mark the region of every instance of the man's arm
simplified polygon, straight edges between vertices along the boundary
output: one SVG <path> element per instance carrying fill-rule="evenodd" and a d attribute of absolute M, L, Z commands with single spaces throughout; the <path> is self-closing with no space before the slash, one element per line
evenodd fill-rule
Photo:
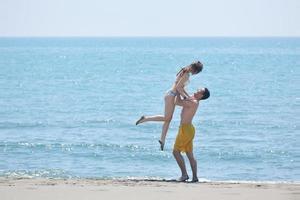
<path fill-rule="evenodd" d="M 175 105 L 182 106 L 183 106 L 183 101 L 178 93 L 177 96 L 175 98 Z"/>
<path fill-rule="evenodd" d="M 182 97 L 189 98 L 190 97 L 188 93 L 185 91 L 184 87 L 180 87 L 178 88 L 179 87 L 176 88 L 179 93 Z"/>
<path fill-rule="evenodd" d="M 190 106 L 192 102 L 189 100 L 182 100 L 180 95 L 178 93 L 177 96 L 175 98 L 175 105 L 176 105 L 184 107 L 189 107 Z"/>

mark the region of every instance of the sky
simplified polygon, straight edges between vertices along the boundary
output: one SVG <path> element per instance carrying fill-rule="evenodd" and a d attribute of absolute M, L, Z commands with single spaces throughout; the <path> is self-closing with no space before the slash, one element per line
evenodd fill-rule
<path fill-rule="evenodd" d="M 0 0 L 0 36 L 9 37 L 23 37 L 78 36 L 82 37 L 87 36 L 99 37 L 104 36 L 114 37 L 125 36 L 149 36 L 153 37 L 164 36 L 171 36 L 175 37 L 188 36 L 196 37 L 207 36 L 235 37 L 240 36 L 251 36 L 255 37 L 266 36 L 278 36 L 283 37 L 285 36 L 300 37 L 300 0 Z"/>

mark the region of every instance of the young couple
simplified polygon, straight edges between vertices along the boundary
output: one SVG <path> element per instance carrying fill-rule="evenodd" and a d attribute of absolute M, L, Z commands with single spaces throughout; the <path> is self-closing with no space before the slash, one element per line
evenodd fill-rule
<path fill-rule="evenodd" d="M 192 182 L 198 182 L 197 173 L 197 163 L 193 155 L 193 140 L 195 132 L 194 126 L 192 124 L 192 120 L 198 108 L 200 100 L 205 100 L 210 96 L 210 92 L 207 88 L 203 88 L 198 90 L 191 96 L 186 92 L 184 88 L 189 82 L 189 76 L 197 74 L 202 71 L 203 67 L 202 63 L 199 60 L 183 68 L 177 73 L 175 82 L 174 83 L 170 90 L 167 91 L 164 98 L 165 102 L 165 115 L 143 116 L 136 122 L 136 125 L 146 122 L 153 121 L 160 121 L 164 122 L 162 130 L 161 137 L 159 141 L 161 150 L 165 149 L 164 148 L 165 141 L 170 122 L 174 113 L 175 105 L 182 106 L 180 127 L 177 135 L 173 150 L 173 154 L 181 170 L 182 175 L 179 179 L 179 181 L 186 181 L 189 179 L 181 152 L 185 152 L 190 162 L 193 174 Z"/>

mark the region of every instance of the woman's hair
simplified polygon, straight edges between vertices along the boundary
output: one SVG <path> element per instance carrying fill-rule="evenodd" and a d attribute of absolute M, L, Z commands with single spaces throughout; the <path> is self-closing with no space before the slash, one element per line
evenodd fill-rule
<path fill-rule="evenodd" d="M 194 62 L 190 65 L 192 69 L 192 71 L 196 74 L 202 71 L 203 67 L 203 64 L 199 61 L 195 61 L 197 62 Z"/>
<path fill-rule="evenodd" d="M 182 68 L 181 69 L 176 75 L 176 76 L 180 75 L 180 76 L 185 73 L 189 70 L 190 67 L 195 74 L 196 74 L 202 71 L 203 67 L 203 65 L 200 61 L 196 61 L 194 62 L 189 65 Z"/>

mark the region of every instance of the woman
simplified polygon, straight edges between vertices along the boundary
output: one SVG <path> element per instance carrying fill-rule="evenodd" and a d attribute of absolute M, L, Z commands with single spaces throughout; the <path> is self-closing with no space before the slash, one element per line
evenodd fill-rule
<path fill-rule="evenodd" d="M 169 127 L 169 125 L 173 115 L 175 107 L 175 98 L 178 92 L 184 99 L 189 99 L 190 97 L 184 88 L 189 82 L 189 78 L 190 74 L 194 75 L 197 74 L 202 71 L 203 67 L 203 64 L 199 61 L 197 61 L 183 68 L 178 72 L 176 76 L 176 80 L 170 90 L 167 91 L 164 98 L 165 104 L 165 114 L 163 115 L 146 116 L 142 116 L 136 123 L 136 125 L 146 122 L 151 121 L 164 121 L 160 140 L 159 141 L 161 150 L 163 151 L 165 142 L 166 135 Z"/>

